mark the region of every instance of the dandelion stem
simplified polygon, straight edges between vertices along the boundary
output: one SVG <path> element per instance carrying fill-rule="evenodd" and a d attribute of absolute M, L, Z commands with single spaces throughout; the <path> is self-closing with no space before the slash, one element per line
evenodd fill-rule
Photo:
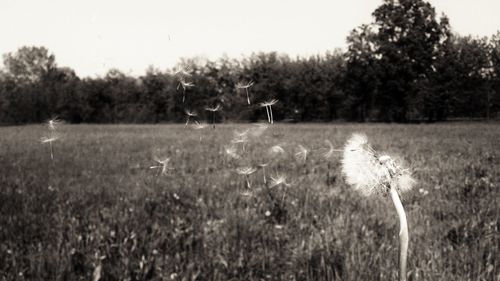
<path fill-rule="evenodd" d="M 247 186 L 248 190 L 249 189 L 251 188 L 249 180 L 248 175 L 245 175 Z"/>
<path fill-rule="evenodd" d="M 266 111 L 269 124 L 271 121 L 270 120 L 269 109 L 267 105 L 266 106 Z"/>
<path fill-rule="evenodd" d="M 261 167 L 263 168 L 263 176 L 264 184 L 268 183 L 267 182 L 266 177 L 265 166 Z"/>
<path fill-rule="evenodd" d="M 182 101 L 184 104 L 185 100 L 185 89 L 183 86 L 183 97 Z"/>
<path fill-rule="evenodd" d="M 273 107 L 269 106 L 270 118 L 271 122 L 270 120 L 271 124 L 273 124 L 273 121 L 272 108 Z"/>
<path fill-rule="evenodd" d="M 51 160 L 54 161 L 53 150 L 52 141 L 50 141 L 49 144 L 50 146 Z"/>
<path fill-rule="evenodd" d="M 247 102 L 249 106 L 250 104 L 249 96 L 248 89 L 249 88 L 245 88 L 247 97 Z"/>
<path fill-rule="evenodd" d="M 406 270 L 407 256 L 409 236 L 406 215 L 398 194 L 395 188 L 391 186 L 390 190 L 390 194 L 398 215 L 399 217 L 399 223 L 400 229 L 399 236 L 400 242 L 399 265 L 399 281 L 406 281 Z"/>

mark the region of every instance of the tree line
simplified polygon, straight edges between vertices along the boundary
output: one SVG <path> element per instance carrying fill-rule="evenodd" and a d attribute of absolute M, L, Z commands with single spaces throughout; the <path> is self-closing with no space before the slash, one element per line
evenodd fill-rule
<path fill-rule="evenodd" d="M 348 48 L 344 51 L 337 49 L 322 55 L 295 58 L 274 52 L 253 54 L 240 60 L 223 57 L 214 61 L 195 58 L 181 60 L 176 68 L 162 71 L 151 65 L 142 76 L 134 77 L 112 68 L 104 77 L 90 78 L 79 78 L 71 68 L 57 66 L 55 56 L 44 47 L 21 47 L 17 51 L 3 55 L 3 66 L 0 70 L 0 124 L 18 124 L 44 121 L 55 116 L 72 123 L 139 123 L 182 122 L 186 120 L 186 110 L 196 112 L 200 120 L 211 116 L 204 108 L 219 105 L 224 109 L 217 115 L 218 121 L 227 120 L 237 122 L 255 121 L 266 118 L 266 109 L 259 104 L 273 99 L 280 101 L 273 106 L 274 120 L 296 122 L 327 121 L 337 120 L 402 122 L 417 121 L 441 121 L 453 118 L 497 118 L 500 111 L 500 31 L 489 38 L 462 36 L 452 33 L 448 19 L 444 14 L 438 19 L 434 9 L 428 2 L 421 0 L 386 0 L 373 13 L 374 22 L 354 28 L 347 38 Z M 255 83 L 245 90 L 238 86 L 251 82 Z M 252 102 L 247 103 L 246 90 Z"/>

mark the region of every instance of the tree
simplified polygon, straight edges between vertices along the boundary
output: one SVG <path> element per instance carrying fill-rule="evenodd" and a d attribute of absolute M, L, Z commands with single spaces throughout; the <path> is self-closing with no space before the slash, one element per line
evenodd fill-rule
<path fill-rule="evenodd" d="M 492 37 L 490 43 L 490 56 L 492 71 L 491 82 L 492 86 L 488 101 L 489 102 L 488 107 L 489 111 L 496 112 L 498 113 L 500 110 L 500 30 L 494 35 Z"/>
<path fill-rule="evenodd" d="M 381 84 L 378 88 L 378 106 L 385 109 L 380 111 L 382 120 L 405 121 L 409 119 L 415 108 L 410 108 L 417 94 L 419 83 L 429 75 L 443 36 L 441 25 L 435 20 L 435 10 L 429 3 L 422 0 L 385 0 L 383 4 L 375 10 L 374 14 L 377 31 L 374 37 L 375 52 L 379 62 L 379 80 Z"/>
<path fill-rule="evenodd" d="M 44 47 L 29 47 L 25 46 L 20 48 L 14 53 L 8 53 L 3 56 L 4 64 L 8 74 L 12 76 L 16 81 L 18 83 L 32 83 L 40 81 L 48 72 L 57 67 L 55 61 L 55 57 L 53 54 L 49 54 L 48 50 Z"/>
<path fill-rule="evenodd" d="M 375 57 L 374 33 L 369 25 L 363 25 L 358 28 L 351 31 L 350 35 L 347 37 L 348 49 L 345 54 L 346 64 L 343 81 L 343 85 L 346 96 L 344 102 L 347 118 L 351 120 L 361 121 L 365 121 L 373 107 L 374 98 L 376 94 L 378 85 L 377 68 L 377 61 Z"/>

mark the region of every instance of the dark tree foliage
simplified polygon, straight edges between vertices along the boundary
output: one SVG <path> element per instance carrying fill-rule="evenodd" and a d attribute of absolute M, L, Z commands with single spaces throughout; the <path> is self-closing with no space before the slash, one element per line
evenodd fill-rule
<path fill-rule="evenodd" d="M 441 25 L 436 21 L 434 8 L 427 2 L 420 0 L 385 0 L 383 5 L 376 9 L 373 14 L 377 31 L 374 37 L 375 51 L 379 61 L 379 80 L 381 84 L 378 88 L 378 106 L 386 109 L 380 111 L 380 117 L 384 120 L 405 121 L 412 117 L 412 100 L 416 99 L 420 82 L 429 76 L 438 51 L 440 41 L 443 36 Z"/>
<path fill-rule="evenodd" d="M 215 115 L 218 122 L 252 122 L 266 119 L 266 110 L 260 103 L 274 99 L 280 101 L 273 106 L 274 120 L 286 122 L 309 122 L 338 120 L 365 121 L 441 121 L 451 118 L 498 118 L 500 109 L 500 32 L 488 39 L 452 34 L 448 18 L 444 15 L 436 21 L 435 9 L 424 0 L 386 0 L 373 12 L 374 22 L 357 27 L 347 36 L 347 51 L 334 50 L 325 54 L 303 58 L 294 58 L 274 52 L 253 54 L 241 60 L 223 57 L 215 61 L 200 58 L 182 59 L 176 68 L 163 71 L 150 66 L 141 77 L 132 77 L 112 68 L 104 77 L 80 79 L 72 69 L 57 66 L 55 56 L 43 47 L 25 47 L 3 56 L 4 67 L 0 69 L 0 124 L 16 124 L 40 122 L 56 116 L 70 123 L 141 123 L 186 122 L 186 111 L 198 114 L 192 119 L 205 120 L 213 117 L 205 108 L 220 105 L 223 109 Z M 248 90 L 250 106 L 247 102 L 247 91 L 236 86 L 254 82 Z M 182 88 L 181 81 L 190 85 Z"/>

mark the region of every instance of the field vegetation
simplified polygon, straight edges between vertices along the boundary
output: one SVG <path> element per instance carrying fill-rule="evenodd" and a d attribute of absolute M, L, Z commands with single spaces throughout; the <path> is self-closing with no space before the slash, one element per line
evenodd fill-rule
<path fill-rule="evenodd" d="M 228 124 L 202 128 L 190 125 L 61 125 L 58 130 L 61 137 L 52 142 L 53 161 L 49 144 L 39 142 L 47 133 L 47 127 L 36 125 L 0 128 L 0 280 L 397 280 L 398 224 L 389 198 L 362 197 L 346 184 L 341 173 L 341 152 L 328 153 L 331 145 L 340 150 L 353 132 L 365 132 L 376 150 L 397 155 L 407 163 L 418 182 L 415 189 L 403 198 L 410 229 L 408 280 L 499 280 L 500 210 L 500 128 L 498 124 L 453 123 L 432 125 L 346 124 L 275 124 L 267 127 L 250 124 Z"/>

